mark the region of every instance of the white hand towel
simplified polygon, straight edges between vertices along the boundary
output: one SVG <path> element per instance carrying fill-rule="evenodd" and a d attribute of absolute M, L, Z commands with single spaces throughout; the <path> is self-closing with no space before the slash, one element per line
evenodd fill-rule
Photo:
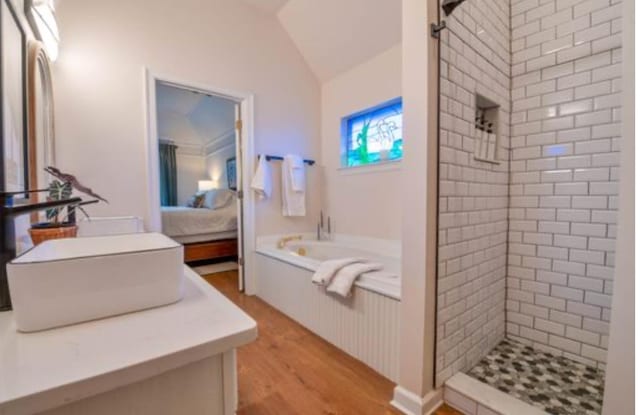
<path fill-rule="evenodd" d="M 351 290 L 354 283 L 357 278 L 364 273 L 381 270 L 384 266 L 379 263 L 354 263 L 341 268 L 335 275 L 327 288 L 327 291 L 335 293 L 344 297 L 349 297 L 351 294 Z"/>
<path fill-rule="evenodd" d="M 291 186 L 294 192 L 304 192 L 306 183 L 305 172 L 304 160 L 300 157 L 295 155 L 286 155 L 285 158 L 288 159 L 289 167 L 289 171 L 291 182 Z"/>
<path fill-rule="evenodd" d="M 296 191 L 293 184 L 293 174 L 294 156 L 288 155 L 284 157 L 282 165 L 282 212 L 283 216 L 306 216 L 306 203 L 304 187 L 302 185 L 302 191 Z M 301 169 L 295 169 L 298 176 L 302 175 L 302 183 L 304 183 L 304 167 Z"/>
<path fill-rule="evenodd" d="M 260 199 L 265 199 L 270 197 L 272 192 L 272 179 L 271 170 L 269 164 L 264 155 L 259 156 L 258 166 L 254 176 L 252 180 L 251 187 L 256 193 Z"/>
<path fill-rule="evenodd" d="M 363 258 L 353 258 L 345 258 L 329 260 L 322 262 L 314 274 L 312 278 L 312 282 L 319 285 L 326 286 L 330 283 L 336 273 L 341 269 L 346 266 L 356 263 L 361 263 L 367 260 Z"/>

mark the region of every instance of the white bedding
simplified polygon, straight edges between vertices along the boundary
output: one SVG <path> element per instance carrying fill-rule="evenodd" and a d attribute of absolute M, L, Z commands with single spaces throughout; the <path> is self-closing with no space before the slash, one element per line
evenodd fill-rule
<path fill-rule="evenodd" d="M 223 208 L 213 210 L 205 208 L 173 207 L 162 207 L 162 229 L 164 234 L 170 237 L 196 235 L 220 232 L 225 232 L 237 230 L 237 213 L 235 203 L 231 203 Z"/>

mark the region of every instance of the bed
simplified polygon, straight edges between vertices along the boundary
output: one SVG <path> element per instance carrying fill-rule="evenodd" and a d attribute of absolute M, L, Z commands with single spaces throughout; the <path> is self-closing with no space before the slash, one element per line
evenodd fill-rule
<path fill-rule="evenodd" d="M 215 259 L 219 258 L 237 256 L 237 208 L 236 203 L 228 203 L 227 206 L 217 209 L 185 207 L 181 206 L 161 208 L 163 233 L 185 246 L 185 262 L 191 262 Z"/>

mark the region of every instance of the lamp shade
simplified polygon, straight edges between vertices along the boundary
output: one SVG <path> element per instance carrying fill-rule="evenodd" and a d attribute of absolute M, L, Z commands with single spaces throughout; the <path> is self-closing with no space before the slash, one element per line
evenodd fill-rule
<path fill-rule="evenodd" d="M 207 191 L 215 188 L 215 184 L 213 181 L 209 180 L 202 180 L 198 181 L 198 191 L 202 192 L 203 191 Z"/>

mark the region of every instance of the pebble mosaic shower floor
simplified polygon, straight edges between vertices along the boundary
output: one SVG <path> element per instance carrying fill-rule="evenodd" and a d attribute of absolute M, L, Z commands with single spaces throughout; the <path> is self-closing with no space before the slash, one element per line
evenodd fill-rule
<path fill-rule="evenodd" d="M 561 357 L 539 351 L 512 340 L 504 340 L 495 348 L 477 365 L 469 371 L 469 375 L 542 410 L 554 415 L 574 414 L 587 415 L 599 415 L 601 411 L 604 387 L 604 371 Z"/>

